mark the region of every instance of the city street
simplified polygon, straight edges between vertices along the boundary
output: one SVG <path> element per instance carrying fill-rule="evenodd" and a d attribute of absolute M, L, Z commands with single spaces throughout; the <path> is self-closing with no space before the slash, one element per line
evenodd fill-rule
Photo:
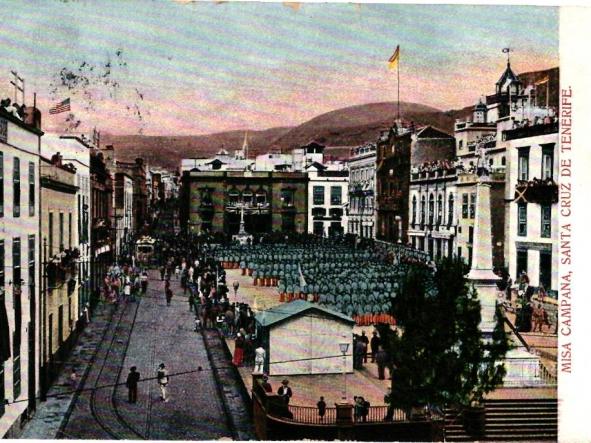
<path fill-rule="evenodd" d="M 186 297 L 179 291 L 178 282 L 173 280 L 171 286 L 175 294 L 170 307 L 166 305 L 163 288 L 164 282 L 155 279 L 157 272 L 151 272 L 147 295 L 138 302 L 119 307 L 96 355 L 95 360 L 60 437 L 71 439 L 105 439 L 206 440 L 232 436 L 218 393 L 215 381 L 201 335 L 194 332 L 194 315 L 190 312 Z M 127 389 L 124 385 L 130 366 L 136 366 L 142 377 L 138 389 L 138 403 L 130 404 L 127 400 Z M 161 401 L 159 388 L 155 379 L 157 366 L 164 362 L 169 372 L 168 402 Z"/>

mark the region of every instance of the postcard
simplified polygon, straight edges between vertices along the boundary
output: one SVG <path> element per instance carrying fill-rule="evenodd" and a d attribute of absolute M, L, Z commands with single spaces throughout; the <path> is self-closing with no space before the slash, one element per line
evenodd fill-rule
<path fill-rule="evenodd" d="M 90 0 L 37 0 L 28 2 L 6 1 L 0 9 L 0 406 L 0 437 L 8 439 L 143 440 L 565 441 L 588 441 L 586 370 L 590 362 L 585 279 L 590 211 L 585 197 L 589 183 L 586 123 L 591 116 L 587 41 L 591 41 L 591 7 L 496 4 Z"/>

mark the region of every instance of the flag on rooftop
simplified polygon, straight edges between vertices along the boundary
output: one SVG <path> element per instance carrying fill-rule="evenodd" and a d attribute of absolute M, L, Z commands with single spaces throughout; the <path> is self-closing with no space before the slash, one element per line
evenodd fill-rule
<path fill-rule="evenodd" d="M 52 114 L 56 114 L 64 112 L 69 111 L 71 110 L 70 103 L 70 98 L 67 98 L 53 107 L 49 109 L 49 113 Z"/>
<path fill-rule="evenodd" d="M 400 49 L 398 44 L 393 54 L 389 59 L 389 61 L 388 59 L 389 65 L 388 64 L 389 69 L 393 69 L 397 67 L 399 61 L 400 55 Z"/>

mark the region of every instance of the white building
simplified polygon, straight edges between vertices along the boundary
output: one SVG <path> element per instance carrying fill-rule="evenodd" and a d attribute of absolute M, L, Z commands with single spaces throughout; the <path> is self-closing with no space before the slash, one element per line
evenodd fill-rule
<path fill-rule="evenodd" d="M 303 300 L 296 300 L 256 314 L 257 332 L 262 339 L 263 347 L 266 351 L 265 371 L 270 375 L 342 374 L 344 369 L 349 373 L 353 372 L 352 347 L 352 339 L 354 320 L 343 314 Z M 341 353 L 341 343 L 348 344 L 347 355 L 342 358 L 333 358 Z"/>
<path fill-rule="evenodd" d="M 90 230 L 89 215 L 91 211 L 90 166 L 90 149 L 94 146 L 88 138 L 82 135 L 45 134 L 42 138 L 41 154 L 44 158 L 51 159 L 54 154 L 60 153 L 64 163 L 72 163 L 76 169 L 76 185 L 78 189 L 76 197 L 77 205 L 76 210 L 77 228 L 78 248 L 80 252 L 78 274 L 79 278 L 78 295 L 78 319 L 82 318 L 84 308 L 89 303 L 90 271 L 91 254 L 90 249 Z"/>
<path fill-rule="evenodd" d="M 329 170 L 323 165 L 317 162 L 308 165 L 305 170 L 308 176 L 308 231 L 317 235 L 329 236 L 347 233 L 347 215 L 345 210 L 348 204 L 348 188 L 349 172 L 346 170 Z"/>
<path fill-rule="evenodd" d="M 370 143 L 352 149 L 351 156 L 348 163 L 349 175 L 349 184 L 348 191 L 349 195 L 348 218 L 348 232 L 366 238 L 375 238 L 377 218 L 375 201 L 376 187 L 376 147 L 375 143 Z"/>
<path fill-rule="evenodd" d="M 38 287 L 40 274 L 39 253 L 40 182 L 39 178 L 40 164 L 39 160 L 40 138 L 43 134 L 40 129 L 41 113 L 28 107 L 25 115 L 21 117 L 14 111 L 0 106 L 0 438 L 18 437 L 22 420 L 26 417 L 28 408 L 34 409 L 40 390 L 39 378 L 40 304 Z"/>
<path fill-rule="evenodd" d="M 412 247 L 428 253 L 432 259 L 455 256 L 457 252 L 457 218 L 456 213 L 457 191 L 456 182 L 457 178 L 455 163 L 450 160 L 434 162 L 411 168 L 409 199 L 409 223 L 408 236 Z"/>

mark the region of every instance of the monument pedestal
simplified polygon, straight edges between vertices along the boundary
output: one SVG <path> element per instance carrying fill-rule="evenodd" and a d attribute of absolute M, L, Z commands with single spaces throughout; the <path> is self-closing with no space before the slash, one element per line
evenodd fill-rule
<path fill-rule="evenodd" d="M 480 177 L 481 181 L 477 185 L 476 207 L 472 264 L 471 269 L 467 277 L 473 284 L 477 292 L 481 305 L 481 319 L 480 328 L 485 340 L 491 340 L 493 331 L 496 325 L 495 314 L 499 291 L 496 285 L 500 278 L 493 273 L 492 254 L 492 241 L 490 191 L 490 184 L 486 183 L 486 177 Z M 518 348 L 507 352 L 504 362 L 507 373 L 504 380 L 505 386 L 530 386 L 542 384 L 539 358 L 523 348 Z M 519 343 L 519 340 L 511 340 L 515 343 Z"/>

